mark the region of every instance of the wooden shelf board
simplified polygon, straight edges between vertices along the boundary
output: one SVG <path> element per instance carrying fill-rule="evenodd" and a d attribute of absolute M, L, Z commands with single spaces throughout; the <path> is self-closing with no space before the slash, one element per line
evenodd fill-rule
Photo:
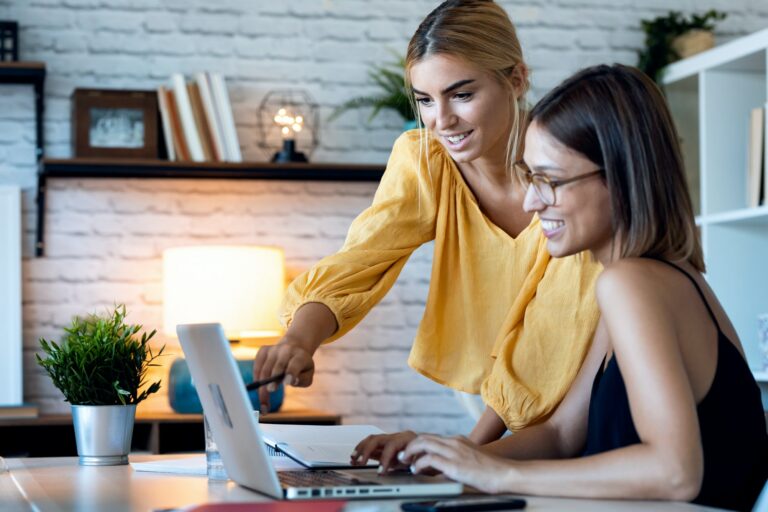
<path fill-rule="evenodd" d="M 48 178 L 108 178 L 183 179 L 251 179 L 329 181 L 379 181 L 384 171 L 384 166 L 363 164 L 303 163 L 280 164 L 264 162 L 218 163 L 175 162 L 159 160 L 105 159 L 51 159 L 47 158 L 42 160 L 42 175 Z"/>
<path fill-rule="evenodd" d="M 0 83 L 10 83 L 27 84 L 39 82 L 45 77 L 46 69 L 44 62 L 0 62 Z"/>
<path fill-rule="evenodd" d="M 341 415 L 310 409 L 296 409 L 286 408 L 274 413 L 260 415 L 260 422 L 269 423 L 294 423 L 341 424 Z M 68 414 L 58 414 L 54 415 L 43 415 L 32 418 L 0 418 L 0 426 L 34 426 L 67 425 L 72 424 L 72 416 Z M 152 413 L 144 414 L 138 413 L 135 420 L 136 424 L 151 423 L 197 423 L 202 422 L 202 414 L 180 414 L 168 412 L 166 413 Z"/>
<path fill-rule="evenodd" d="M 754 208 L 745 208 L 737 210 L 732 210 L 708 215 L 698 216 L 696 220 L 698 225 L 707 225 L 733 223 L 754 223 L 755 221 L 768 223 L 768 206 L 762 206 Z"/>

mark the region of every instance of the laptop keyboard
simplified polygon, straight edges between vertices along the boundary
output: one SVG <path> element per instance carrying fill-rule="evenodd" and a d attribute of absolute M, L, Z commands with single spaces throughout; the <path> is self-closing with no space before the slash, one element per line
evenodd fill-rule
<path fill-rule="evenodd" d="M 311 487 L 338 486 L 363 486 L 380 485 L 376 482 L 360 480 L 335 471 L 325 470 L 299 470 L 295 471 L 277 471 L 279 480 L 284 487 Z"/>

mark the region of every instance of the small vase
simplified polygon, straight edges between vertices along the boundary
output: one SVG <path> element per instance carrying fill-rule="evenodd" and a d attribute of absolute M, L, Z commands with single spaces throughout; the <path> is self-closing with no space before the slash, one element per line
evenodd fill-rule
<path fill-rule="evenodd" d="M 686 58 L 714 47 L 714 37 L 713 32 L 701 29 L 692 29 L 677 37 L 672 41 L 671 45 L 673 49 L 679 56 L 682 59 Z"/>
<path fill-rule="evenodd" d="M 124 465 L 128 463 L 128 455 L 130 450 L 136 409 L 135 405 L 72 405 L 72 414 L 80 465 L 91 466 Z"/>

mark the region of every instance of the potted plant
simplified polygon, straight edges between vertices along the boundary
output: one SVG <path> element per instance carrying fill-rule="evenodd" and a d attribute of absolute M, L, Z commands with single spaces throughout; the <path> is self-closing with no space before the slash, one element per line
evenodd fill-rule
<path fill-rule="evenodd" d="M 416 115 L 410 94 L 405 87 L 404 73 L 405 63 L 404 58 L 397 56 L 397 61 L 378 66 L 373 66 L 368 72 L 369 77 L 381 90 L 381 94 L 357 97 L 347 101 L 335 109 L 329 118 L 329 121 L 334 119 L 347 110 L 365 107 L 372 107 L 372 111 L 368 119 L 370 123 L 382 109 L 390 109 L 396 111 L 404 121 L 404 130 L 412 129 L 417 127 Z"/>
<path fill-rule="evenodd" d="M 116 465 L 128 463 L 136 405 L 160 389 L 160 380 L 145 387 L 148 368 L 159 365 L 153 363 L 162 353 L 165 347 L 154 353 L 148 343 L 156 332 L 138 334 L 143 326 L 125 324 L 126 308 L 121 305 L 103 315 L 92 314 L 84 318 L 75 317 L 59 344 L 40 338 L 40 346 L 47 357 L 43 358 L 36 354 L 37 363 L 47 372 L 56 387 L 63 393 L 65 400 L 71 404 L 77 447 L 81 465 Z"/>
<path fill-rule="evenodd" d="M 684 17 L 680 12 L 672 11 L 667 15 L 650 20 L 641 20 L 642 28 L 646 35 L 645 46 L 639 53 L 638 67 L 657 82 L 661 84 L 661 72 L 664 67 L 673 62 L 710 48 L 714 46 L 714 37 L 712 33 L 715 23 L 726 18 L 727 14 L 713 9 L 701 15 L 695 13 L 689 18 Z"/>

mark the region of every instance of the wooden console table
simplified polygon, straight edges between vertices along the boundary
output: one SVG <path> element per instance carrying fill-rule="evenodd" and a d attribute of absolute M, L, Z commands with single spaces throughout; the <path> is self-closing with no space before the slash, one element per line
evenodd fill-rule
<path fill-rule="evenodd" d="M 0 419 L 0 456 L 5 457 L 29 456 L 34 457 L 73 456 L 77 454 L 71 415 L 49 415 L 26 419 Z M 204 451 L 204 439 L 202 415 L 193 414 L 156 413 L 152 414 L 137 415 L 134 427 L 131 451 L 158 454 Z M 278 412 L 262 415 L 259 421 L 263 423 L 284 423 L 322 425 L 341 425 L 341 416 L 314 410 L 287 408 Z"/>

